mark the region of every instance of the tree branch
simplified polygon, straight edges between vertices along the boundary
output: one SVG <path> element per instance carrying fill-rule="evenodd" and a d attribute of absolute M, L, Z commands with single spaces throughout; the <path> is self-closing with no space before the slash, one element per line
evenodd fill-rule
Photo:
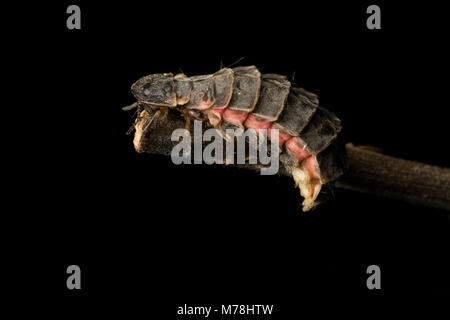
<path fill-rule="evenodd" d="M 370 151 L 347 144 L 346 147 L 349 160 L 349 171 L 335 182 L 336 187 L 400 200 L 415 204 L 448 210 L 450 211 L 450 169 L 433 166 L 413 161 L 400 159 Z M 173 130 L 185 127 L 185 120 L 177 114 L 169 112 L 166 118 L 155 117 L 149 126 L 148 122 L 154 114 L 147 114 L 140 129 L 142 134 L 134 140 L 137 152 L 145 152 L 170 156 L 172 148 L 179 142 L 172 142 L 171 137 Z M 255 165 L 245 164 L 238 167 L 253 170 L 260 170 Z M 288 175 L 287 170 L 280 166 L 280 174 Z"/>
<path fill-rule="evenodd" d="M 450 210 L 450 169 L 433 166 L 413 161 L 405 160 L 373 152 L 367 151 L 347 143 L 346 147 L 350 164 L 349 171 L 336 182 L 336 186 L 347 189 L 356 191 L 378 195 L 411 203 L 443 209 Z"/>

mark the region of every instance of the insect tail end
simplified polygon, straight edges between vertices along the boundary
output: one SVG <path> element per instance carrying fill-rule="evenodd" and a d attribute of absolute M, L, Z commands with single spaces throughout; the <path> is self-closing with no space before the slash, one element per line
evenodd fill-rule
<path fill-rule="evenodd" d="M 322 183 L 318 179 L 314 179 L 310 177 L 307 173 L 301 166 L 296 166 L 298 167 L 293 168 L 291 172 L 293 178 L 296 186 L 300 188 L 300 195 L 305 199 L 302 203 L 302 208 L 303 212 L 307 212 L 316 206 L 320 203 L 317 199 L 322 187 Z"/>

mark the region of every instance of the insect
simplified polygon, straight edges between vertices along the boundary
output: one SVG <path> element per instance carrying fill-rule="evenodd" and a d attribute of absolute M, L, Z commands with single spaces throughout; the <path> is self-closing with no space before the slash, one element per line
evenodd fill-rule
<path fill-rule="evenodd" d="M 140 115 L 147 109 L 157 109 L 155 116 L 165 117 L 169 109 L 175 109 L 183 114 L 188 125 L 191 118 L 207 122 L 221 132 L 230 127 L 260 130 L 267 130 L 268 137 L 274 137 L 273 132 L 277 129 L 280 148 L 280 160 L 291 174 L 303 197 L 303 210 L 308 211 L 322 201 L 319 196 L 324 185 L 329 184 L 345 172 L 347 164 L 345 149 L 338 136 L 342 129 L 341 122 L 335 115 L 320 105 L 317 95 L 296 86 L 284 76 L 275 74 L 262 74 L 254 65 L 244 67 L 224 68 L 213 74 L 189 77 L 183 74 L 174 75 L 170 73 L 154 74 L 143 77 L 132 85 L 131 92 L 138 101 L 126 109 L 138 108 L 135 126 L 142 128 Z M 142 130 L 136 130 L 136 135 L 142 134 Z M 152 119 L 145 124 L 150 125 Z"/>

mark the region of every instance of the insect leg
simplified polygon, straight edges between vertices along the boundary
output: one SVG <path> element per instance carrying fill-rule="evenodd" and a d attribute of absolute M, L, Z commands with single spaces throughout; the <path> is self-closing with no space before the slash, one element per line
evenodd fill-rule
<path fill-rule="evenodd" d="M 127 135 L 131 134 L 136 128 L 136 123 L 139 119 L 142 108 L 137 102 L 136 102 L 131 105 L 123 108 L 125 111 L 131 110 L 134 108 L 136 108 L 136 110 L 132 117 L 136 116 L 135 122 L 133 123 L 127 131 L 126 134 Z M 128 109 L 125 109 L 126 108 Z"/>
<path fill-rule="evenodd" d="M 143 130 L 144 133 L 156 118 L 160 118 L 161 116 L 161 111 L 159 110 L 155 112 L 155 113 L 148 122 Z"/>
<path fill-rule="evenodd" d="M 167 107 L 160 107 L 160 116 L 162 119 L 166 118 L 169 112 L 169 108 Z"/>
<path fill-rule="evenodd" d="M 136 102 L 128 106 L 123 107 L 122 110 L 125 111 L 129 111 L 133 109 L 138 107 L 138 103 Z"/>

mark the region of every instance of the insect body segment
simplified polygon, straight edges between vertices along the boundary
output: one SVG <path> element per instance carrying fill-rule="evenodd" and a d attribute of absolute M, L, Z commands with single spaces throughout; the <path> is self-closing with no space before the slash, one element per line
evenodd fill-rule
<path fill-rule="evenodd" d="M 231 100 L 223 115 L 223 119 L 232 124 L 237 126 L 242 127 L 248 115 L 256 106 L 260 95 L 261 81 L 261 73 L 253 66 L 248 67 L 238 67 L 233 69 L 235 78 Z"/>
<path fill-rule="evenodd" d="M 193 81 L 185 76 L 183 77 L 179 75 L 180 76 L 175 76 L 174 80 L 176 93 L 177 105 L 183 105 L 187 104 L 190 100 L 193 86 Z"/>
<path fill-rule="evenodd" d="M 136 99 L 141 103 L 154 106 L 173 107 L 177 107 L 177 99 L 173 77 L 172 73 L 166 73 L 162 74 L 156 74 L 147 76 L 140 79 L 132 85 L 131 90 Z"/>
<path fill-rule="evenodd" d="M 150 75 L 140 79 L 131 87 L 138 104 L 155 107 L 176 108 L 188 118 L 206 120 L 221 132 L 226 128 L 231 126 L 258 130 L 267 128 L 270 139 L 274 129 L 278 130 L 279 145 L 284 147 L 280 158 L 286 169 L 290 171 L 304 198 L 302 210 L 307 211 L 318 203 L 318 197 L 323 185 L 342 175 L 347 164 L 344 146 L 336 139 L 341 130 L 341 121 L 332 113 L 321 107 L 317 96 L 301 88 L 293 86 L 285 76 L 273 74 L 261 74 L 255 66 L 224 68 L 212 75 L 188 77 L 184 75 L 173 75 L 169 73 Z"/>
<path fill-rule="evenodd" d="M 190 96 L 190 100 L 188 102 L 184 107 L 188 109 L 201 110 L 205 110 L 209 108 L 214 104 L 216 99 L 215 95 L 215 91 L 214 78 L 210 75 L 205 76 L 196 76 L 190 78 L 193 84 Z"/>

